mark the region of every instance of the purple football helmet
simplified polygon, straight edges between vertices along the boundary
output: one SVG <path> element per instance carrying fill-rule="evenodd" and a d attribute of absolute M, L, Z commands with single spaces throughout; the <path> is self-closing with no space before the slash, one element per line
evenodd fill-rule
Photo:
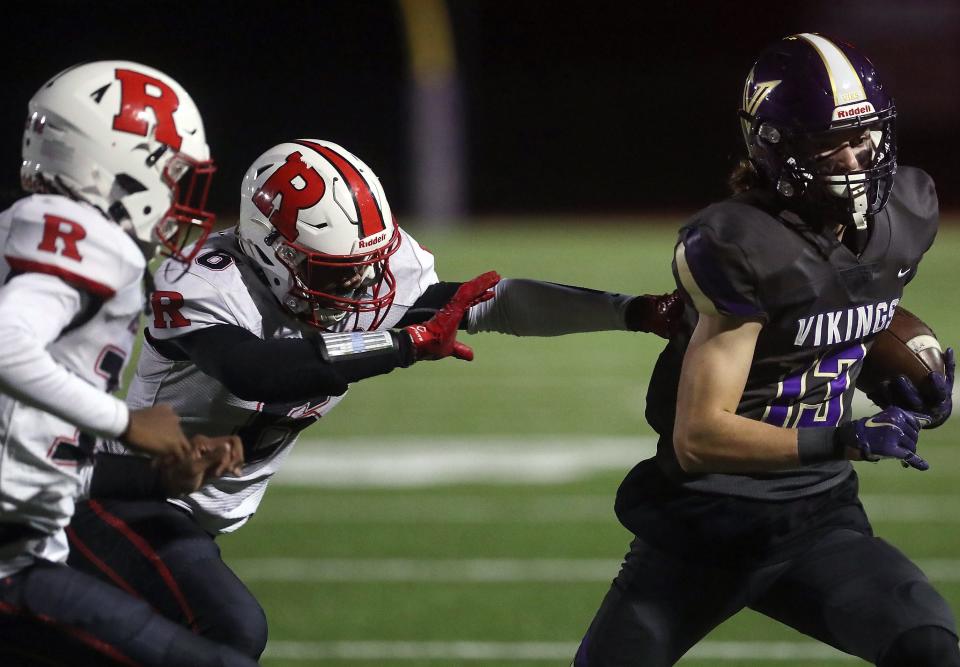
<path fill-rule="evenodd" d="M 871 62 L 849 44 L 812 33 L 800 33 L 786 38 L 767 48 L 756 61 L 745 83 L 740 118 L 749 156 L 760 175 L 781 197 L 800 206 L 811 207 L 833 219 L 865 230 L 869 219 L 883 209 L 889 196 L 896 170 L 895 104 L 883 87 Z M 859 151 L 859 169 L 837 173 L 824 169 L 823 159 L 849 145 Z"/>

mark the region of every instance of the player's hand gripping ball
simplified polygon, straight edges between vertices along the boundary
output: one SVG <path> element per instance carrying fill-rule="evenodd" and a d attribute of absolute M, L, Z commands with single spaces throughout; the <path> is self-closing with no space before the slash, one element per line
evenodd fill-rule
<path fill-rule="evenodd" d="M 940 344 L 931 328 L 906 309 L 898 308 L 889 327 L 879 333 L 865 359 L 857 384 L 873 402 L 882 408 L 894 406 L 917 413 L 923 428 L 934 428 L 945 422 L 952 410 L 952 395 L 955 367 L 954 351 L 949 348 L 942 353 Z"/>

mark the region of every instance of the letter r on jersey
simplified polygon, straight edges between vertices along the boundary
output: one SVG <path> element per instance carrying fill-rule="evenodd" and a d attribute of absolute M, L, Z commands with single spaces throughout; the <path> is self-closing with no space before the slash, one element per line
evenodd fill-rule
<path fill-rule="evenodd" d="M 179 100 L 174 90 L 165 83 L 153 77 L 133 70 L 117 69 L 115 74 L 121 85 L 121 103 L 119 111 L 113 121 L 113 129 L 142 136 L 147 136 L 149 128 L 147 108 L 151 109 L 156 123 L 154 135 L 156 140 L 177 150 L 181 148 L 182 138 L 177 130 L 173 114 L 179 106 Z"/>
<path fill-rule="evenodd" d="M 157 329 L 187 327 L 192 322 L 179 311 L 184 305 L 184 299 L 181 293 L 173 291 L 154 291 L 151 295 L 151 306 L 154 317 L 153 326 Z"/>
<path fill-rule="evenodd" d="M 82 225 L 74 221 L 51 214 L 45 214 L 43 235 L 38 250 L 54 253 L 78 261 L 83 261 L 78 249 L 78 242 L 86 237 L 86 232 Z"/>

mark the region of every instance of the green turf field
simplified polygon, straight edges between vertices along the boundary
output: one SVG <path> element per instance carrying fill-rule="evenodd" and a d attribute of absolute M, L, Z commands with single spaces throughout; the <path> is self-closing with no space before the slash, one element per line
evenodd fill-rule
<path fill-rule="evenodd" d="M 225 555 L 261 600 L 271 621 L 271 643 L 262 663 L 271 667 L 334 666 L 566 665 L 616 570 L 629 539 L 612 514 L 613 495 L 624 471 L 650 448 L 643 416 L 646 382 L 661 342 L 648 334 L 608 333 L 536 340 L 489 334 L 467 338 L 478 354 L 473 364 L 451 360 L 421 365 L 355 386 L 349 399 L 305 435 L 299 448 L 322 458 L 327 447 L 341 453 L 373 447 L 374 462 L 389 469 L 392 442 L 413 466 L 426 464 L 411 454 L 419 438 L 428 443 L 424 457 L 445 455 L 443 447 L 504 459 L 503 481 L 548 459 L 522 459 L 526 442 L 549 458 L 551 440 L 566 454 L 590 457 L 592 448 L 616 442 L 624 466 L 600 466 L 585 475 L 533 482 L 446 481 L 398 487 L 284 484 L 272 487 L 258 514 L 243 530 L 219 540 Z M 508 220 L 453 232 L 416 231 L 419 240 L 436 253 L 439 276 L 456 281 L 494 267 L 506 276 L 539 278 L 631 293 L 671 290 L 670 262 L 675 223 L 643 225 L 570 219 L 560 224 L 517 224 Z M 921 561 L 956 610 L 960 607 L 960 454 L 954 451 L 960 430 L 956 419 L 939 430 L 925 433 L 920 445 L 933 467 L 924 474 L 889 463 L 859 465 L 863 493 L 878 533 Z M 682 665 L 823 665 L 844 660 L 836 654 L 754 613 L 742 613 L 716 630 Z M 960 327 L 957 259 L 960 255 L 960 228 L 946 227 L 902 301 L 933 326 L 944 343 L 957 343 Z M 637 440 L 637 456 L 631 454 L 631 437 Z"/>

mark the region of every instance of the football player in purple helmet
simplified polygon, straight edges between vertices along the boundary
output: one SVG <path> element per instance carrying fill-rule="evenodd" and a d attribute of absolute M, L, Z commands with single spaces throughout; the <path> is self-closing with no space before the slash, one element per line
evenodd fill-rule
<path fill-rule="evenodd" d="M 919 261 L 933 242 L 939 216 L 932 179 L 920 169 L 896 165 L 895 106 L 871 63 L 848 43 L 806 32 L 777 42 L 762 53 L 747 78 L 740 114 L 748 157 L 732 175 L 733 197 L 700 210 L 680 231 L 674 258 L 674 275 L 687 305 L 681 329 L 661 355 L 650 383 L 646 417 L 660 436 L 656 457 L 638 464 L 621 484 L 615 505 L 618 518 L 635 536 L 631 549 L 573 659 L 575 667 L 639 664 L 656 667 L 674 664 L 713 628 L 746 606 L 847 653 L 882 667 L 960 666 L 955 619 L 947 603 L 916 565 L 890 544 L 875 537 L 858 497 L 857 475 L 850 461 L 892 459 L 918 471 L 930 467 L 916 452 L 920 428 L 945 420 L 943 395 L 905 406 L 892 404 L 871 417 L 852 418 L 851 403 L 859 370 L 876 334 L 888 326 Z M 938 386 L 950 396 L 952 369 Z"/>

